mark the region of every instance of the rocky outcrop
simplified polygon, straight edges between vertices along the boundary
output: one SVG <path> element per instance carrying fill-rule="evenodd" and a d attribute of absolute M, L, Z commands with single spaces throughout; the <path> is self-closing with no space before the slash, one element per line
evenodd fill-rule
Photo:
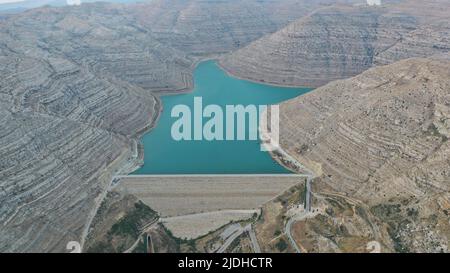
<path fill-rule="evenodd" d="M 183 71 L 188 71 L 190 63 L 186 64 L 175 50 L 161 45 L 148 34 L 128 24 L 125 17 L 110 17 L 114 9 L 95 13 L 95 8 L 89 13 L 89 8 L 79 8 L 70 9 L 43 8 L 18 15 L 3 23 L 0 28 L 0 109 L 1 113 L 0 158 L 0 199 L 2 205 L 0 209 L 0 252 L 21 252 L 64 251 L 68 241 L 79 241 L 85 231 L 89 217 L 98 204 L 114 173 L 128 173 L 136 162 L 136 145 L 139 134 L 151 125 L 160 110 L 159 102 L 148 90 L 170 88 L 175 89 L 184 88 Z"/>
<path fill-rule="evenodd" d="M 57 58 L 49 58 L 45 61 L 10 53 L 0 57 L 1 62 L 8 65 L 0 67 L 0 102 L 1 120 L 0 153 L 2 159 L 0 163 L 0 197 L 2 205 L 0 209 L 1 240 L 0 251 L 61 251 L 69 240 L 78 240 L 90 211 L 94 207 L 96 199 L 109 183 L 111 174 L 120 169 L 121 164 L 133 158 L 135 142 L 132 138 L 148 125 L 155 116 L 156 100 L 150 95 L 144 95 L 140 89 L 99 78 L 80 67 L 66 60 Z"/>
<path fill-rule="evenodd" d="M 358 199 L 372 208 L 372 212 L 380 219 L 381 228 L 385 228 L 390 235 L 396 251 L 424 251 L 431 252 L 448 251 L 448 244 L 450 237 L 450 224 L 447 219 L 450 206 L 450 143 L 449 139 L 450 101 L 450 62 L 446 60 L 408 59 L 391 65 L 374 68 L 354 78 L 333 82 L 305 95 L 282 104 L 280 108 L 281 145 L 289 153 L 312 170 L 318 177 L 314 183 L 317 192 L 336 192 L 348 197 Z"/>
<path fill-rule="evenodd" d="M 238 0 L 216 1 L 193 0 L 189 1 L 177 0 L 157 0 L 151 5 L 139 5 L 129 7 L 130 13 L 136 14 L 139 23 L 154 32 L 158 40 L 190 54 L 202 55 L 208 52 L 222 53 L 237 49 L 259 38 L 264 35 L 278 30 L 289 22 L 293 21 L 311 12 L 316 8 L 336 2 L 336 0 L 318 0 L 314 1 L 302 0 L 267 1 L 242 1 Z M 346 3 L 351 2 L 362 2 L 357 0 L 339 0 L 338 2 Z"/>
<path fill-rule="evenodd" d="M 0 30 L 4 46 L 16 52 L 37 58 L 46 59 L 52 56 L 58 56 L 84 67 L 100 77 L 115 78 L 148 90 L 176 90 L 186 88 L 185 79 L 190 72 L 191 61 L 186 59 L 185 54 L 158 42 L 152 33 L 136 24 L 134 18 L 127 15 L 123 9 L 105 4 L 97 4 L 84 7 L 62 8 L 44 8 L 23 13 L 5 22 Z"/>
<path fill-rule="evenodd" d="M 221 61 L 222 66 L 231 73 L 249 79 L 274 84 L 315 87 L 323 85 L 333 80 L 345 78 L 356 75 L 375 65 L 387 64 L 410 57 L 426 57 L 436 54 L 448 52 L 450 48 L 450 35 L 449 15 L 441 11 L 450 7 L 448 1 L 439 0 L 423 2 L 425 1 L 408 0 L 379 7 L 374 7 L 359 5 L 337 5 L 317 10 L 311 14 L 292 23 L 276 33 L 266 36 L 235 52 L 225 57 Z"/>
<path fill-rule="evenodd" d="M 0 18 L 0 204 L 0 252 L 32 252 L 65 251 L 66 242 L 85 238 L 91 220 L 107 190 L 113 174 L 130 172 L 136 164 L 138 136 L 152 125 L 161 107 L 153 92 L 177 91 L 190 89 L 192 68 L 199 58 L 238 49 L 334 0 L 241 1 L 155 0 L 148 4 L 124 5 L 100 3 L 60 8 L 44 7 Z M 388 12 L 358 7 L 338 7 L 336 12 L 327 7 L 300 20 L 300 35 L 284 30 L 280 33 L 294 40 L 318 37 L 331 37 L 333 41 L 345 40 L 345 28 L 352 30 L 348 39 L 362 38 L 356 42 L 341 42 L 336 45 L 325 40 L 309 39 L 309 43 L 283 42 L 286 46 L 277 47 L 277 32 L 254 50 L 245 49 L 237 54 L 251 71 L 262 68 L 264 77 L 271 75 L 270 83 L 297 84 L 298 75 L 307 73 L 326 81 L 359 72 L 371 66 L 371 62 L 381 64 L 411 55 L 436 54 L 446 51 L 444 12 L 424 8 L 423 14 L 438 14 L 437 19 L 429 20 L 419 16 L 417 10 L 403 6 L 404 12 Z M 401 139 L 400 144 L 372 131 L 377 141 L 388 147 L 380 153 L 379 148 L 373 150 L 379 161 L 359 161 L 354 164 L 367 164 L 372 167 L 409 166 L 410 161 L 388 161 L 389 165 L 383 164 L 384 157 L 399 151 L 422 162 L 398 180 L 408 185 L 414 171 L 419 185 L 427 185 L 432 192 L 444 189 L 448 173 L 438 172 L 446 158 L 445 142 L 438 143 L 448 132 L 445 119 L 448 112 L 446 98 L 441 97 L 433 109 L 423 113 L 430 139 L 418 138 L 411 142 Z M 351 183 L 343 179 L 342 186 L 344 190 L 365 199 L 354 182 L 367 178 L 366 169 L 355 167 L 352 172 L 348 161 L 332 177 L 340 176 L 352 178 Z M 301 50 L 318 58 L 319 66 L 311 58 L 306 70 L 300 66 L 295 56 L 304 56 Z M 318 117 L 311 115 L 301 126 L 311 126 L 306 132 L 327 118 L 319 113 Z M 328 174 L 329 169 L 311 154 L 311 168 Z M 282 133 L 295 143 L 286 143 L 290 146 L 299 143 L 293 126 Z M 448 206 L 447 199 L 440 197 L 430 200 L 438 209 Z M 331 116 L 334 99 L 330 97 L 322 107 Z M 314 145 L 313 134 L 300 149 L 308 152 Z M 340 57 L 332 52 L 348 51 L 348 47 L 357 55 Z M 407 187 L 418 196 L 424 196 L 424 187 Z M 248 58 L 269 56 L 265 63 L 251 62 Z M 408 237 L 401 227 L 396 227 L 395 234 Z M 236 70 L 240 76 L 250 77 L 246 69 Z M 422 84 L 437 84 L 430 75 Z M 416 43 L 420 34 L 428 38 L 421 44 Z M 432 101 L 425 94 L 419 93 L 424 102 Z M 343 125 L 339 132 L 355 132 Z M 323 45 L 329 52 L 323 56 L 319 48 Z M 387 190 L 375 190 L 377 198 Z M 376 188 L 375 183 L 367 183 L 367 189 Z M 366 27 L 360 28 L 353 26 L 367 22 Z M 268 51 L 262 48 L 267 45 L 274 50 Z M 297 30 L 295 23 L 287 28 Z M 287 56 L 282 62 L 277 56 Z M 342 3 L 361 2 L 343 0 Z M 429 176 L 434 182 L 427 183 Z M 432 176 L 424 170 L 433 171 Z M 432 116 L 434 128 L 430 122 Z"/>
<path fill-rule="evenodd" d="M 247 1 L 241 6 L 239 1 L 191 1 L 153 1 L 149 4 L 123 5 L 100 3 L 61 8 L 45 7 L 6 17 L 0 20 L 0 151 L 0 252 L 35 252 L 64 251 L 68 241 L 84 241 L 91 220 L 103 197 L 114 173 L 128 173 L 136 165 L 138 136 L 152 125 L 161 107 L 152 92 L 177 91 L 190 88 L 192 68 L 200 55 L 204 56 L 231 50 L 273 31 L 316 6 L 305 1 L 287 0 L 283 5 L 275 1 Z"/>

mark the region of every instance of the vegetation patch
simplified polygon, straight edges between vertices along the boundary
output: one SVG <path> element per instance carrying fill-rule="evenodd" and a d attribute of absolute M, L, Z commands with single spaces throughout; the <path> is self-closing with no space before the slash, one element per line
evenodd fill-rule
<path fill-rule="evenodd" d="M 137 239 L 140 234 L 140 229 L 142 225 L 151 220 L 158 214 L 140 201 L 135 204 L 135 209 L 126 215 L 120 220 L 115 224 L 112 227 L 110 231 L 110 235 L 130 236 L 133 238 Z"/>
<path fill-rule="evenodd" d="M 125 213 L 120 219 L 120 220 L 109 226 L 103 236 L 99 237 L 86 251 L 92 253 L 117 253 L 124 252 L 134 244 L 141 234 L 141 228 L 146 224 L 156 219 L 157 213 L 140 201 L 136 201 Z M 135 250 L 145 252 L 145 243 L 141 240 Z M 102 212 L 105 213 L 108 211 L 108 206 L 106 203 L 102 205 Z M 108 218 L 104 214 L 103 218 Z"/>
<path fill-rule="evenodd" d="M 284 239 L 280 239 L 276 244 L 277 245 L 275 245 L 278 251 L 281 252 L 285 251 L 286 250 L 288 246 L 286 241 Z"/>

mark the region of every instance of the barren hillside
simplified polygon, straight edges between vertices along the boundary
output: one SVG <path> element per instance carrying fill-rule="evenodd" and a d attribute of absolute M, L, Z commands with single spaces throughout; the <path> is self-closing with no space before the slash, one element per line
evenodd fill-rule
<path fill-rule="evenodd" d="M 87 235 L 89 224 L 104 196 L 114 174 L 126 174 L 135 168 L 140 158 L 137 147 L 138 137 L 152 126 L 161 108 L 156 92 L 184 91 L 190 89 L 193 65 L 201 58 L 235 50 L 298 20 L 283 30 L 256 42 L 224 61 L 224 65 L 239 76 L 281 84 L 319 85 L 334 79 L 356 74 L 376 64 L 382 64 L 410 56 L 426 56 L 448 51 L 448 14 L 438 0 L 428 3 L 425 8 L 404 5 L 395 10 L 346 6 L 328 7 L 332 0 L 245 1 L 155 0 L 148 4 L 124 5 L 100 3 L 61 8 L 45 7 L 0 18 L 0 252 L 62 252 L 70 240 L 81 241 Z M 373 197 L 374 205 L 396 195 L 402 198 L 410 195 L 419 201 L 421 217 L 441 219 L 442 211 L 448 212 L 448 109 L 449 105 L 448 64 L 436 61 L 412 60 L 369 72 L 349 81 L 335 83 L 283 106 L 283 132 L 283 145 L 294 155 L 322 175 L 316 185 L 326 185 L 365 200 Z M 356 3 L 361 1 L 344 0 L 339 3 Z"/>
<path fill-rule="evenodd" d="M 129 5 L 98 3 L 67 7 L 43 7 L 3 18 L 0 22 L 0 156 L 0 252 L 46 251 L 64 251 L 67 241 L 80 240 L 86 235 L 89 221 L 103 197 L 114 173 L 129 173 L 138 162 L 136 144 L 140 134 L 151 126 L 161 108 L 160 103 L 151 92 L 178 91 L 190 88 L 193 65 L 199 57 L 232 50 L 261 36 L 272 32 L 329 0 L 315 2 L 287 0 L 281 4 L 277 1 L 247 1 L 242 7 L 239 1 L 153 1 L 149 4 Z"/>
<path fill-rule="evenodd" d="M 396 251 L 448 251 L 450 236 L 450 224 L 448 220 L 450 205 L 450 63 L 446 60 L 418 59 L 408 59 L 389 65 L 371 69 L 353 78 L 333 82 L 310 93 L 282 104 L 280 114 L 281 145 L 289 153 L 312 170 L 317 177 L 313 183 L 316 192 L 332 192 L 358 200 L 370 207 L 373 214 L 380 219 L 379 224 L 389 232 Z"/>
<path fill-rule="evenodd" d="M 240 77 L 274 84 L 317 87 L 336 79 L 341 79 L 356 75 L 375 65 L 386 64 L 409 57 L 423 57 L 450 51 L 450 14 L 446 12 L 450 7 L 450 2 L 443 0 L 426 1 L 407 0 L 385 4 L 381 6 L 353 5 L 335 5 L 316 10 L 309 15 L 301 18 L 276 33 L 268 35 L 225 57 L 221 61 L 222 66 L 231 73 Z"/>

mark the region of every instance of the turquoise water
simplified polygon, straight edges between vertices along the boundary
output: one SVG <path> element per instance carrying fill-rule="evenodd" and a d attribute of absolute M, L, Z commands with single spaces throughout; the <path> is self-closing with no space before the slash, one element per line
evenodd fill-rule
<path fill-rule="evenodd" d="M 221 106 L 225 113 L 225 105 L 264 105 L 277 104 L 305 93 L 312 89 L 306 88 L 292 88 L 278 87 L 255 83 L 231 77 L 218 66 L 215 61 L 205 61 L 198 65 L 194 73 L 194 91 L 186 94 L 163 96 L 162 101 L 164 109 L 156 127 L 148 133 L 143 136 L 144 152 L 144 165 L 133 174 L 239 174 L 288 173 L 288 171 L 271 158 L 269 154 L 260 150 L 260 142 L 256 140 L 237 140 L 209 141 L 205 140 L 177 141 L 173 140 L 171 133 L 172 124 L 179 118 L 171 117 L 172 108 L 176 105 L 183 104 L 193 109 L 194 97 L 202 97 L 204 109 L 208 104 L 215 104 Z M 204 118 L 203 124 L 210 119 Z"/>

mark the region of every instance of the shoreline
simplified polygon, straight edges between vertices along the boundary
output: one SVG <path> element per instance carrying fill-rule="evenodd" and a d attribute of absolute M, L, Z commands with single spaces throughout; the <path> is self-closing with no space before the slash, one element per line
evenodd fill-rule
<path fill-rule="evenodd" d="M 294 88 L 303 88 L 314 89 L 315 87 L 285 85 L 277 84 L 273 84 L 245 78 L 235 75 L 221 64 L 221 57 L 227 54 L 225 53 L 220 53 L 218 54 L 213 54 L 200 57 L 194 57 L 193 62 L 190 67 L 191 71 L 190 80 L 186 82 L 186 86 L 180 89 L 172 91 L 158 90 L 160 91 L 150 91 L 155 98 L 156 102 L 159 106 L 157 113 L 157 115 L 149 125 L 139 130 L 136 136 L 132 136 L 132 138 L 137 138 L 137 150 L 138 150 L 136 166 L 132 171 L 122 175 L 118 173 L 113 176 L 113 181 L 116 176 L 124 176 L 130 175 L 144 165 L 144 146 L 142 140 L 143 136 L 148 133 L 157 126 L 162 113 L 164 110 L 164 106 L 160 97 L 166 96 L 170 96 L 190 93 L 195 89 L 194 74 L 195 70 L 200 63 L 211 60 L 215 61 L 216 65 L 229 76 L 234 78 L 259 84 L 279 87 Z M 283 163 L 274 152 L 268 151 L 269 155 L 283 167 L 292 172 L 297 173 L 289 166 Z"/>
<path fill-rule="evenodd" d="M 323 85 L 315 86 L 311 86 L 293 85 L 283 84 L 268 82 L 263 81 L 251 78 L 247 78 L 245 77 L 239 76 L 234 72 L 228 69 L 221 63 L 221 59 L 219 57 L 217 60 L 217 65 L 225 72 L 231 77 L 235 77 L 234 78 L 259 84 L 267 85 L 276 87 L 293 88 L 315 89 Z"/>
<path fill-rule="evenodd" d="M 207 56 L 194 58 L 191 68 L 189 79 L 185 81 L 186 86 L 180 89 L 171 91 L 162 90 L 148 90 L 151 94 L 155 103 L 154 108 L 154 116 L 148 124 L 140 129 L 134 134 L 129 136 L 132 143 L 131 151 L 128 152 L 131 154 L 131 159 L 126 157 L 117 163 L 117 168 L 105 175 L 110 176 L 110 180 L 96 202 L 95 206 L 89 215 L 80 239 L 82 250 L 87 239 L 94 219 L 97 214 L 98 210 L 109 192 L 117 186 L 120 180 L 120 177 L 129 176 L 143 166 L 144 162 L 144 145 L 142 139 L 144 135 L 148 133 L 157 126 L 164 109 L 161 97 L 184 94 L 192 92 L 195 88 L 194 77 L 194 73 L 197 66 L 204 61 L 214 60 L 217 66 L 229 76 L 238 79 L 260 84 L 282 87 L 293 88 L 314 88 L 312 87 L 298 86 L 280 85 L 263 82 L 251 79 L 242 78 L 234 74 L 223 66 L 220 61 L 220 57 L 224 54 L 214 54 Z M 269 155 L 280 165 L 294 174 L 301 174 L 299 170 L 306 170 L 306 176 L 313 179 L 313 174 L 301 164 L 294 160 L 289 156 L 284 155 L 285 151 L 279 148 L 282 151 L 268 151 Z M 292 168 L 287 162 L 291 163 L 297 168 Z"/>
<path fill-rule="evenodd" d="M 108 183 L 105 182 L 105 187 L 94 201 L 95 202 L 94 206 L 87 216 L 86 222 L 79 239 L 82 253 L 86 240 L 88 239 L 92 223 L 108 193 L 118 185 L 118 181 L 117 177 L 129 175 L 142 167 L 144 160 L 144 146 L 142 140 L 143 136 L 148 133 L 157 126 L 163 110 L 164 110 L 164 106 L 161 100 L 161 96 L 166 96 L 175 95 L 192 92 L 194 88 L 193 74 L 198 64 L 204 61 L 215 59 L 218 59 L 220 55 L 215 54 L 209 56 L 194 58 L 192 65 L 190 67 L 190 80 L 186 82 L 186 86 L 183 88 L 173 92 L 162 90 L 143 90 L 149 92 L 155 103 L 155 115 L 147 125 L 138 130 L 132 135 L 127 136 L 132 143 L 131 150 L 126 153 L 131 154 L 131 160 L 126 157 L 118 162 L 117 163 L 117 167 L 112 170 L 108 171 L 108 168 L 113 166 L 113 164 L 108 165 L 103 175 L 107 177 Z M 133 151 L 135 151 L 136 155 L 133 155 Z"/>
<path fill-rule="evenodd" d="M 93 220 L 94 220 L 97 213 L 108 193 L 115 187 L 116 177 L 122 174 L 129 174 L 135 171 L 135 169 L 139 167 L 140 158 L 143 157 L 143 145 L 140 140 L 144 134 L 153 129 L 156 125 L 159 119 L 162 108 L 162 104 L 159 98 L 152 94 L 152 98 L 154 101 L 154 110 L 155 115 L 147 125 L 137 130 L 135 134 L 123 137 L 130 140 L 130 146 L 121 155 L 106 166 L 106 171 L 98 178 L 104 180 L 100 182 L 105 184 L 105 188 L 101 192 L 94 200 L 94 206 L 87 216 L 85 225 L 80 235 L 80 241 L 81 251 L 82 253 L 86 240 L 88 239 Z"/>
<path fill-rule="evenodd" d="M 258 130 L 260 134 L 260 140 L 261 145 L 266 147 L 267 153 L 279 164 L 283 167 L 292 172 L 293 174 L 306 176 L 308 178 L 312 180 L 315 176 L 314 172 L 309 169 L 305 166 L 283 149 L 279 143 L 276 147 L 272 147 L 270 135 L 265 126 L 260 125 L 265 123 L 259 122 Z M 267 141 L 262 141 L 265 139 Z"/>
<path fill-rule="evenodd" d="M 157 113 L 155 117 L 148 126 L 142 128 L 136 135 L 131 137 L 137 139 L 138 152 L 137 156 L 137 160 L 143 160 L 137 162 L 136 168 L 124 175 L 130 175 L 138 169 L 142 167 L 144 159 L 144 147 L 142 139 L 144 135 L 148 133 L 156 127 L 164 110 L 164 105 L 163 105 L 161 97 L 166 96 L 170 96 L 191 93 L 195 87 L 193 79 L 193 75 L 196 68 L 200 63 L 206 61 L 210 60 L 214 60 L 218 58 L 216 55 L 212 57 L 208 57 L 196 59 L 194 61 L 190 68 L 192 70 L 191 75 L 191 80 L 187 82 L 187 85 L 183 88 L 171 92 L 169 91 L 167 92 L 162 90 L 160 91 L 150 91 L 156 100 L 156 104 L 160 107 L 154 112 Z M 121 174 L 115 174 L 114 177 L 115 177 Z"/>
<path fill-rule="evenodd" d="M 214 60 L 218 61 L 222 55 L 223 54 L 213 54 L 209 55 L 205 55 L 204 57 L 194 57 L 193 62 L 189 68 L 191 70 L 190 75 L 190 79 L 186 82 L 186 86 L 180 89 L 172 90 L 162 90 L 164 89 L 149 91 L 151 92 L 156 96 L 160 97 L 164 96 L 168 96 L 184 94 L 189 93 L 193 91 L 195 87 L 194 78 L 194 74 L 195 70 L 200 63 L 207 61 Z"/>

